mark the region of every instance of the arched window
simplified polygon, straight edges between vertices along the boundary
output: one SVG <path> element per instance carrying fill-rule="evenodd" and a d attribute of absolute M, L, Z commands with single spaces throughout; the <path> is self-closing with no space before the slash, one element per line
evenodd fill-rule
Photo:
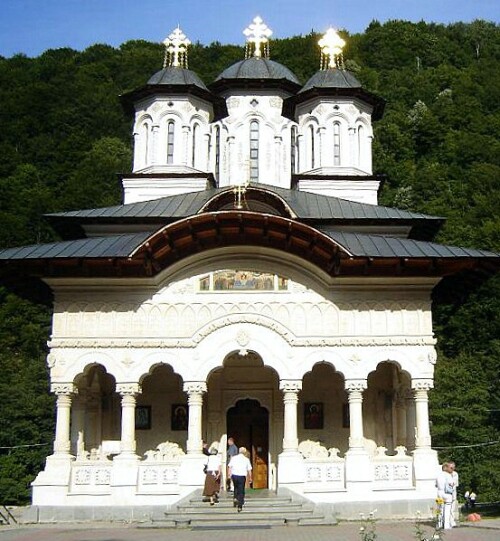
<path fill-rule="evenodd" d="M 193 126 L 192 135 L 192 167 L 195 168 L 196 166 L 197 161 L 196 157 L 197 147 L 197 137 L 198 139 L 200 129 L 198 124 L 194 124 Z"/>
<path fill-rule="evenodd" d="M 169 120 L 167 124 L 167 164 L 172 164 L 174 160 L 174 136 L 175 124 L 173 120 Z"/>
<path fill-rule="evenodd" d="M 298 154 L 297 127 L 292 125 L 291 132 L 291 139 L 290 143 L 291 145 L 291 152 L 290 156 L 291 162 L 291 174 L 297 173 L 298 163 Z"/>
<path fill-rule="evenodd" d="M 312 170 L 315 166 L 315 143 L 314 126 L 310 124 L 309 129 L 309 144 L 310 160 L 311 168 Z"/>
<path fill-rule="evenodd" d="M 359 127 L 358 125 L 358 134 L 357 132 L 358 140 L 358 165 L 362 165 L 364 148 L 364 127 L 360 125 Z"/>
<path fill-rule="evenodd" d="M 215 132 L 215 175 L 217 180 L 219 180 L 220 174 L 220 127 L 216 125 Z"/>
<path fill-rule="evenodd" d="M 258 181 L 259 177 L 259 124 L 256 120 L 250 122 L 250 181 Z"/>
<path fill-rule="evenodd" d="M 339 166 L 341 163 L 341 132 L 340 134 L 341 127 L 339 122 L 334 122 L 333 127 L 333 162 L 334 166 Z"/>
<path fill-rule="evenodd" d="M 143 162 L 145 166 L 147 166 L 149 161 L 149 125 L 146 121 L 142 127 L 142 134 L 143 156 Z"/>

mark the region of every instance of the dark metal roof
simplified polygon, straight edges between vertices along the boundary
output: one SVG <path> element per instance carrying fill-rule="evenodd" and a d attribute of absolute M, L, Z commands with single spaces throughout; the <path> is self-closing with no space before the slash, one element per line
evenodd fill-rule
<path fill-rule="evenodd" d="M 297 84 L 301 84 L 293 72 L 283 65 L 277 62 L 264 58 L 252 57 L 238 62 L 225 69 L 216 79 L 215 81 L 233 79 L 286 79 Z"/>
<path fill-rule="evenodd" d="M 98 237 L 33 245 L 15 248 L 0 250 L 0 260 L 58 259 L 67 258 L 105 258 L 128 257 L 131 252 L 139 246 L 151 235 L 148 231 L 135 234 L 102 237 Z"/>
<path fill-rule="evenodd" d="M 500 254 L 483 250 L 443 245 L 436 243 L 403 238 L 388 237 L 380 235 L 369 235 L 334 231 L 321 227 L 317 228 L 350 252 L 354 257 L 385 258 L 479 258 L 500 258 Z"/>
<path fill-rule="evenodd" d="M 361 84 L 351 72 L 335 68 L 333 69 L 319 70 L 310 78 L 299 92 L 299 94 L 304 92 L 312 88 L 361 88 Z"/>
<path fill-rule="evenodd" d="M 205 84 L 197 74 L 191 70 L 182 68 L 180 67 L 168 66 L 154 74 L 147 82 L 148 85 L 194 85 L 199 87 L 206 91 L 209 91 Z"/>
<path fill-rule="evenodd" d="M 271 196 L 278 197 L 288 205 L 298 219 L 323 221 L 338 220 L 421 220 L 441 221 L 444 219 L 416 212 L 411 212 L 395 208 L 355 202 L 335 197 L 282 188 L 261 184 L 251 184 L 247 189 L 247 199 L 251 201 L 253 192 L 266 192 Z M 191 216 L 197 213 L 218 196 L 233 192 L 232 186 L 225 188 L 217 188 L 171 196 L 144 202 L 102 208 L 81 210 L 46 215 L 50 219 L 113 219 L 124 218 L 137 220 L 143 218 L 178 218 Z M 215 201 L 210 206 L 212 211 L 217 205 Z"/>

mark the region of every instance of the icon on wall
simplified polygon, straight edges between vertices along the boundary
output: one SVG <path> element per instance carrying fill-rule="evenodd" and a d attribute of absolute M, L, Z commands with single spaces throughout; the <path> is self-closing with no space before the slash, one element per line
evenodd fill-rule
<path fill-rule="evenodd" d="M 323 404 L 318 402 L 311 403 L 304 403 L 304 429 L 323 429 Z"/>
<path fill-rule="evenodd" d="M 188 429 L 188 409 L 186 404 L 172 404 L 171 415 L 171 431 L 184 431 Z"/>

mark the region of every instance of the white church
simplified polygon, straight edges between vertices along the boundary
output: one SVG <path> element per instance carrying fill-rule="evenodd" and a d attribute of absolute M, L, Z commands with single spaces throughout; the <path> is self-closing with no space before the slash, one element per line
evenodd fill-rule
<path fill-rule="evenodd" d="M 204 485 L 202 442 L 217 442 L 224 457 L 227 436 L 248 448 L 254 471 L 253 488 L 287 493 L 330 508 L 345 518 L 377 508 L 381 516 L 413 516 L 418 509 L 426 515 L 435 496 L 437 457 L 431 441 L 428 406 L 436 358 L 431 312 L 431 292 L 443 277 L 463 272 L 493 272 L 499 268 L 499 254 L 433 243 L 443 219 L 377 205 L 381 179 L 372 173 L 372 123 L 383 116 L 384 100 L 363 89 L 356 77 L 344 68 L 341 37 L 331 28 L 320 41 L 321 68 L 304 84 L 286 67 L 270 59 L 270 29 L 257 17 L 244 32 L 247 42 L 242 60 L 227 68 L 208 86 L 187 66 L 189 41 L 178 27 L 167 39 L 164 66 L 143 86 L 121 97 L 126 110 L 134 114 L 134 170 L 123 178 L 123 205 L 48 215 L 63 241 L 0 251 L 0 263 L 7 271 L 40 277 L 54 292 L 54 312 L 48 359 L 52 391 L 57 397 L 56 426 L 53 450 L 33 484 L 33 506 L 54 516 L 72 508 L 100 510 L 171 507 Z"/>

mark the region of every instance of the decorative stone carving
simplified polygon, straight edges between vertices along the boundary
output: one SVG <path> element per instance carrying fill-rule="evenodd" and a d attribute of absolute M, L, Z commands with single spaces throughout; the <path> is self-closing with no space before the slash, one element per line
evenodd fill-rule
<path fill-rule="evenodd" d="M 420 391 L 428 391 L 432 389 L 433 387 L 433 380 L 431 379 L 412 379 L 411 385 L 413 390 Z"/>
<path fill-rule="evenodd" d="M 375 457 L 378 458 L 384 458 L 388 455 L 386 455 L 387 448 L 382 446 L 378 446 L 375 451 Z"/>
<path fill-rule="evenodd" d="M 204 382 L 185 382 L 183 386 L 183 391 L 189 394 L 202 394 L 207 392 L 207 384 Z"/>
<path fill-rule="evenodd" d="M 374 477 L 375 481 L 389 481 L 390 477 L 390 470 L 389 466 L 384 464 L 385 465 L 376 465 L 374 471 Z"/>
<path fill-rule="evenodd" d="M 156 450 L 150 450 L 146 451 L 145 455 L 146 457 L 145 462 L 155 462 L 176 461 L 180 459 L 185 454 L 181 447 L 176 443 L 167 441 L 159 444 L 156 448 Z"/>
<path fill-rule="evenodd" d="M 281 390 L 285 392 L 294 392 L 298 393 L 302 388 L 302 381 L 298 380 L 280 380 L 280 390 Z"/>
<path fill-rule="evenodd" d="M 53 353 L 49 353 L 47 356 L 46 363 L 47 361 L 47 366 L 51 369 L 55 366 L 57 361 L 56 357 Z"/>
<path fill-rule="evenodd" d="M 345 383 L 345 389 L 349 392 L 355 391 L 359 391 L 361 392 L 367 389 L 367 380 L 355 379 L 357 380 L 346 380 Z"/>
<path fill-rule="evenodd" d="M 72 383 L 52 383 L 51 386 L 51 392 L 59 396 L 62 395 L 68 395 L 77 394 L 78 390 L 76 386 Z"/>
<path fill-rule="evenodd" d="M 400 445 L 395 448 L 396 454 L 395 456 L 400 458 L 408 456 L 406 454 L 407 449 L 405 446 L 401 445 Z"/>
<path fill-rule="evenodd" d="M 305 440 L 298 445 L 298 450 L 302 455 L 305 459 L 328 458 L 329 454 L 328 450 L 318 442 L 310 440 Z"/>
<path fill-rule="evenodd" d="M 137 383 L 116 383 L 116 392 L 123 396 L 134 396 L 142 392 L 141 386 Z"/>

